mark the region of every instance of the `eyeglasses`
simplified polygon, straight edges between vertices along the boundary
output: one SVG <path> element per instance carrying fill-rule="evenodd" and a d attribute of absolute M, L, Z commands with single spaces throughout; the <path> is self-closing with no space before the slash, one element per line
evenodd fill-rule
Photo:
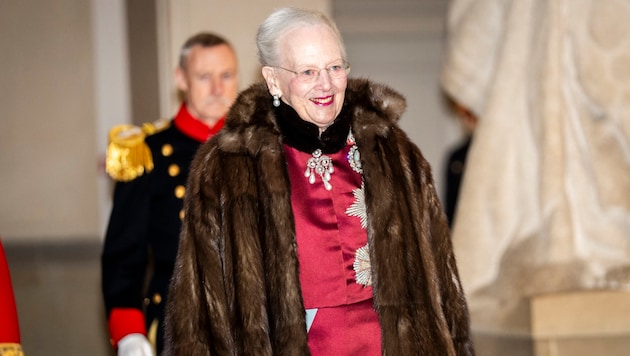
<path fill-rule="evenodd" d="M 274 67 L 290 72 L 296 75 L 297 80 L 303 83 L 312 83 L 318 80 L 320 76 L 321 70 L 326 70 L 331 78 L 336 79 L 342 78 L 348 75 L 350 71 L 350 64 L 344 61 L 343 63 L 337 64 L 332 65 L 326 68 L 321 69 L 317 68 L 309 68 L 298 72 L 293 70 L 277 66 Z"/>

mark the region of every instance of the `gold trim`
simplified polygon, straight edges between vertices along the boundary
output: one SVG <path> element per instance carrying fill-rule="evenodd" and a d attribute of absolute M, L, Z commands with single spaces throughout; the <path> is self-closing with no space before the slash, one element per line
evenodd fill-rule
<path fill-rule="evenodd" d="M 184 186 L 182 185 L 178 185 L 175 189 L 174 193 L 177 198 L 182 199 L 184 198 L 185 194 L 186 191 Z"/>
<path fill-rule="evenodd" d="M 106 155 L 106 171 L 113 179 L 125 182 L 130 181 L 153 169 L 153 163 L 151 153 L 149 148 L 144 141 L 146 136 L 145 132 L 135 125 L 118 125 L 111 129 L 109 135 L 109 143 Z"/>
<path fill-rule="evenodd" d="M 142 128 L 144 132 L 148 135 L 151 135 L 159 132 L 169 127 L 171 122 L 167 119 L 160 119 L 152 122 L 147 122 L 142 124 Z"/>
<path fill-rule="evenodd" d="M 109 141 L 106 156 L 106 171 L 113 179 L 126 182 L 132 180 L 153 169 L 153 164 L 151 152 L 145 141 L 146 136 L 152 135 L 166 129 L 170 126 L 170 120 L 166 119 L 160 119 L 153 122 L 144 123 L 141 127 L 129 124 L 116 125 L 110 131 L 108 137 Z"/>
<path fill-rule="evenodd" d="M 171 164 L 168 168 L 168 172 L 171 177 L 174 177 L 179 175 L 180 171 L 180 167 L 176 164 Z"/>
<path fill-rule="evenodd" d="M 21 344 L 15 343 L 0 343 L 0 356 L 24 356 L 24 353 Z"/>
<path fill-rule="evenodd" d="M 155 353 L 156 355 L 157 343 L 157 333 L 159 322 L 157 318 L 152 321 L 147 333 L 147 337 L 152 347 L 154 355 Z"/>
<path fill-rule="evenodd" d="M 163 156 L 167 157 L 171 156 L 173 152 L 173 148 L 171 144 L 164 144 L 161 149 L 161 152 Z"/>

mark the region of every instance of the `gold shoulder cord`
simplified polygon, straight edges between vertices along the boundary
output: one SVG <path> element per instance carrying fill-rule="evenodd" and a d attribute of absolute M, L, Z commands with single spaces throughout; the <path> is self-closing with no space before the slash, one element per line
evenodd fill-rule
<path fill-rule="evenodd" d="M 20 344 L 14 343 L 0 343 L 0 356 L 24 356 L 24 353 Z"/>
<path fill-rule="evenodd" d="M 142 128 L 144 132 L 148 135 L 153 135 L 151 134 L 157 133 L 169 127 L 170 123 L 170 121 L 166 119 L 160 119 L 153 122 L 147 122 L 142 124 Z"/>
<path fill-rule="evenodd" d="M 127 182 L 132 180 L 153 169 L 153 164 L 151 152 L 145 141 L 146 136 L 154 134 L 167 128 L 169 124 L 169 120 L 159 120 L 152 123 L 144 123 L 141 128 L 137 126 L 128 124 L 117 125 L 112 128 L 109 133 L 109 142 L 106 155 L 106 172 L 114 179 L 118 181 Z"/>

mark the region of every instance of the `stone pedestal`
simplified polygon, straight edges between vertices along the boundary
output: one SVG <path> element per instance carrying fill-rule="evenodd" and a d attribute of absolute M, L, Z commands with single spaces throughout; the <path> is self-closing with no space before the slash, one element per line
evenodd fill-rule
<path fill-rule="evenodd" d="M 580 291 L 571 293 L 555 294 L 536 297 L 531 300 L 531 321 L 534 356 L 625 356 L 630 355 L 630 293 L 613 291 Z"/>

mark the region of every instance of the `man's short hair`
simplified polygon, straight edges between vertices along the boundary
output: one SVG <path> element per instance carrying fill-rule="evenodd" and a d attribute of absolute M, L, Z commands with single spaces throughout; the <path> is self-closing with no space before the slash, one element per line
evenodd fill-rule
<path fill-rule="evenodd" d="M 205 32 L 201 32 L 189 38 L 184 44 L 181 49 L 179 63 L 180 68 L 185 69 L 186 65 L 187 58 L 190 52 L 191 48 L 198 45 L 204 47 L 204 48 L 217 46 L 222 45 L 226 45 L 233 50 L 232 46 L 226 39 L 219 35 L 213 33 Z"/>

